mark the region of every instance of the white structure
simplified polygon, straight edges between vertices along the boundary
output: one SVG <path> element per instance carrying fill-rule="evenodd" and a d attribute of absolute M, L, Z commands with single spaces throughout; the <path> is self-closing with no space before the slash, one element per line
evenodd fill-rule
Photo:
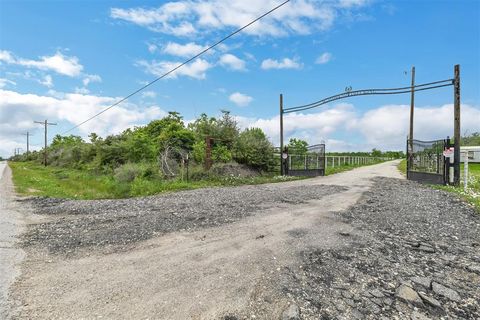
<path fill-rule="evenodd" d="M 461 157 L 460 155 L 460 160 L 461 162 L 465 162 L 465 157 L 468 156 L 468 162 L 471 163 L 480 163 L 480 146 L 462 146 L 460 149 Z"/>

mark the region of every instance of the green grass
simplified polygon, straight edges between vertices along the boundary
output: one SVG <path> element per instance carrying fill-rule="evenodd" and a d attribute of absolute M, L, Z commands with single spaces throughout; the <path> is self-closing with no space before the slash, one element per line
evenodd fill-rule
<path fill-rule="evenodd" d="M 78 199 L 95 199 L 122 198 L 151 195 L 159 193 L 218 186 L 233 186 L 247 184 L 258 184 L 280 182 L 301 179 L 296 177 L 262 176 L 247 178 L 241 178 L 233 176 L 220 177 L 204 180 L 187 182 L 179 180 L 141 179 L 137 178 L 132 183 L 119 183 L 112 176 L 92 173 L 82 170 L 53 167 L 47 167 L 31 162 L 8 162 L 13 172 L 13 180 L 18 194 L 34 196 L 45 196 L 57 198 Z"/>
<path fill-rule="evenodd" d="M 98 199 L 123 198 L 152 195 L 164 192 L 169 192 L 217 186 L 233 186 L 249 184 L 253 185 L 258 184 L 281 182 L 293 180 L 304 179 L 305 177 L 287 177 L 268 175 L 246 178 L 232 176 L 214 177 L 204 180 L 186 182 L 178 179 L 170 179 L 166 180 L 158 179 L 137 178 L 131 182 L 120 183 L 110 175 L 98 174 L 84 170 L 65 168 L 50 166 L 46 167 L 32 162 L 8 162 L 13 172 L 13 180 L 18 194 L 33 196 L 42 196 L 71 199 Z M 364 165 L 341 165 L 333 168 L 329 166 L 326 171 L 326 175 L 347 171 Z"/>
<path fill-rule="evenodd" d="M 464 168 L 462 163 L 461 167 L 461 171 L 462 179 L 460 186 L 457 187 L 453 186 L 435 186 L 435 188 L 452 192 L 457 194 L 468 202 L 472 204 L 477 210 L 480 214 L 480 163 L 469 163 L 469 176 L 467 189 L 465 192 L 464 187 L 463 176 Z"/>
<path fill-rule="evenodd" d="M 401 160 L 401 161 L 398 166 L 398 170 L 403 174 L 406 175 L 406 163 L 407 165 L 406 159 L 405 159 Z"/>

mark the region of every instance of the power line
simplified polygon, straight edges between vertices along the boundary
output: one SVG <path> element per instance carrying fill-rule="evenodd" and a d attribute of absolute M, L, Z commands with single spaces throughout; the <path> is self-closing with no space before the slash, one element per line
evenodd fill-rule
<path fill-rule="evenodd" d="M 61 134 L 63 135 L 79 127 L 89 121 L 100 115 L 123 102 L 160 80 L 171 74 L 180 68 L 194 60 L 205 53 L 209 51 L 230 38 L 239 33 L 251 25 L 280 8 L 292 0 L 286 0 L 272 9 L 258 17 L 242 27 L 231 33 L 215 43 L 194 56 L 175 67 L 152 81 L 121 99 L 108 107 L 89 118 L 66 131 Z"/>

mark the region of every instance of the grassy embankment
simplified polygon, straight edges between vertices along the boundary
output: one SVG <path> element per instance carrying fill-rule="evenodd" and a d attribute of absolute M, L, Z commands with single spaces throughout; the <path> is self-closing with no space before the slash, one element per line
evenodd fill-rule
<path fill-rule="evenodd" d="M 285 177 L 268 175 L 246 178 L 231 176 L 210 178 L 210 179 L 189 182 L 178 179 L 163 180 L 138 178 L 131 182 L 118 182 L 112 175 L 96 174 L 82 170 L 50 166 L 46 167 L 33 162 L 8 162 L 13 172 L 13 181 L 19 194 L 30 196 L 45 196 L 57 198 L 80 199 L 95 199 L 122 198 L 151 195 L 161 193 L 217 186 L 234 186 L 238 185 L 271 183 L 302 179 L 302 177 Z M 330 167 L 326 169 L 326 175 L 347 171 L 364 165 L 341 165 L 334 168 Z"/>
<path fill-rule="evenodd" d="M 456 187 L 452 186 L 432 186 L 435 188 L 452 192 L 457 194 L 476 207 L 480 213 L 480 163 L 469 163 L 469 181 L 467 191 L 464 190 L 464 185 L 462 181 L 460 186 Z M 404 174 L 406 174 L 406 160 L 402 160 L 398 167 L 400 171 Z M 462 180 L 463 178 L 464 166 L 461 163 L 461 168 Z"/>
<path fill-rule="evenodd" d="M 22 195 L 43 196 L 74 199 L 92 199 L 121 198 L 152 195 L 158 193 L 192 189 L 216 186 L 230 186 L 246 184 L 258 184 L 300 179 L 295 177 L 261 176 L 249 178 L 241 178 L 232 176 L 220 177 L 205 180 L 185 182 L 178 179 L 162 180 L 136 179 L 131 182 L 117 182 L 113 176 L 89 173 L 88 171 L 55 167 L 47 167 L 31 162 L 8 162 L 13 172 L 13 181 L 16 187 L 16 191 Z"/>

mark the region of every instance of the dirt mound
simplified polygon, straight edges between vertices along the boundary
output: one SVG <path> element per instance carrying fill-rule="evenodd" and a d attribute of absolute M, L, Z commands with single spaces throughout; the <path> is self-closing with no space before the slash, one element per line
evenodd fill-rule
<path fill-rule="evenodd" d="M 255 177 L 260 175 L 260 172 L 245 165 L 232 162 L 233 163 L 216 164 L 211 168 L 211 172 L 217 175 L 224 176 L 248 177 Z"/>

